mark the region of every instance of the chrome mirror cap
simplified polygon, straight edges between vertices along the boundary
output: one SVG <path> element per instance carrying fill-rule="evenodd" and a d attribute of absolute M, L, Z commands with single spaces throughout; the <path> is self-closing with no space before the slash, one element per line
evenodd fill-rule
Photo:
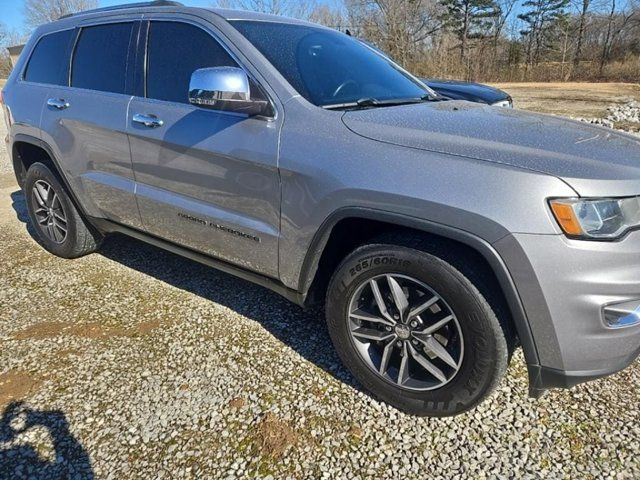
<path fill-rule="evenodd" d="M 212 68 L 205 68 L 196 70 L 191 76 L 189 88 L 189 100 L 191 104 L 208 107 L 215 107 L 219 104 L 225 102 L 250 102 L 250 89 L 248 76 L 242 69 L 235 67 L 214 67 Z"/>

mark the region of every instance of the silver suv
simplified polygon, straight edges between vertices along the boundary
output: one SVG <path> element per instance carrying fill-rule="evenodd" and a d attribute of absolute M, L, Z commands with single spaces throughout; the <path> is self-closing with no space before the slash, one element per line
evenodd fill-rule
<path fill-rule="evenodd" d="M 40 243 L 50 252 L 69 259 L 96 251 L 106 233 L 122 232 L 268 287 L 301 305 L 325 302 L 328 331 L 341 358 L 362 385 L 386 402 L 416 415 L 453 415 L 474 407 L 499 385 L 515 348 L 522 345 L 534 397 L 550 387 L 567 387 L 616 372 L 633 362 L 640 350 L 640 143 L 634 137 L 562 119 L 458 101 L 444 101 L 415 77 L 356 39 L 311 23 L 245 12 L 189 8 L 170 1 L 86 11 L 40 27 L 31 38 L 3 92 L 9 151 Z"/>

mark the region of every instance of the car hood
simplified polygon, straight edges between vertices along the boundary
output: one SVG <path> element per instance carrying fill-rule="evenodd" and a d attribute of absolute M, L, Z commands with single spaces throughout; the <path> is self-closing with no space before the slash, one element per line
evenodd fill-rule
<path fill-rule="evenodd" d="M 454 94 L 460 94 L 465 95 L 464 99 L 471 99 L 471 97 L 481 100 L 486 103 L 491 104 L 508 99 L 509 95 L 505 92 L 496 88 L 486 85 L 469 82 L 456 81 L 452 80 L 422 79 L 428 86 L 442 93 L 450 92 Z"/>
<path fill-rule="evenodd" d="M 386 143 L 502 164 L 543 173 L 561 178 L 570 185 L 582 196 L 620 196 L 640 194 L 640 138 L 579 122 L 552 116 L 494 107 L 462 101 L 446 101 L 345 112 L 342 118 L 348 129 L 363 137 Z"/>

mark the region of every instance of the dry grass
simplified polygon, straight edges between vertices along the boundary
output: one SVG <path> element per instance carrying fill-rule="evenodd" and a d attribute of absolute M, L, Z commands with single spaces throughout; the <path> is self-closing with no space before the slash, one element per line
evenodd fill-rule
<path fill-rule="evenodd" d="M 620 104 L 633 100 L 640 100 L 640 84 L 618 83 L 573 83 L 502 83 L 493 85 L 504 90 L 513 96 L 517 108 L 558 115 L 589 118 L 594 117 L 605 117 L 607 107 L 613 104 Z"/>
<path fill-rule="evenodd" d="M 276 459 L 281 458 L 288 448 L 293 446 L 298 442 L 298 437 L 287 421 L 279 419 L 275 414 L 267 413 L 259 422 L 255 429 L 254 444 L 262 455 Z"/>

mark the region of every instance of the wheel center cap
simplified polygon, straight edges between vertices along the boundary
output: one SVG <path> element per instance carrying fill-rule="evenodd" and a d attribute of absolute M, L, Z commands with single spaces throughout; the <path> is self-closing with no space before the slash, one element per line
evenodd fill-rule
<path fill-rule="evenodd" d="M 398 337 L 403 340 L 405 340 L 409 338 L 411 332 L 409 327 L 405 325 L 399 324 L 395 326 L 395 332 Z"/>

